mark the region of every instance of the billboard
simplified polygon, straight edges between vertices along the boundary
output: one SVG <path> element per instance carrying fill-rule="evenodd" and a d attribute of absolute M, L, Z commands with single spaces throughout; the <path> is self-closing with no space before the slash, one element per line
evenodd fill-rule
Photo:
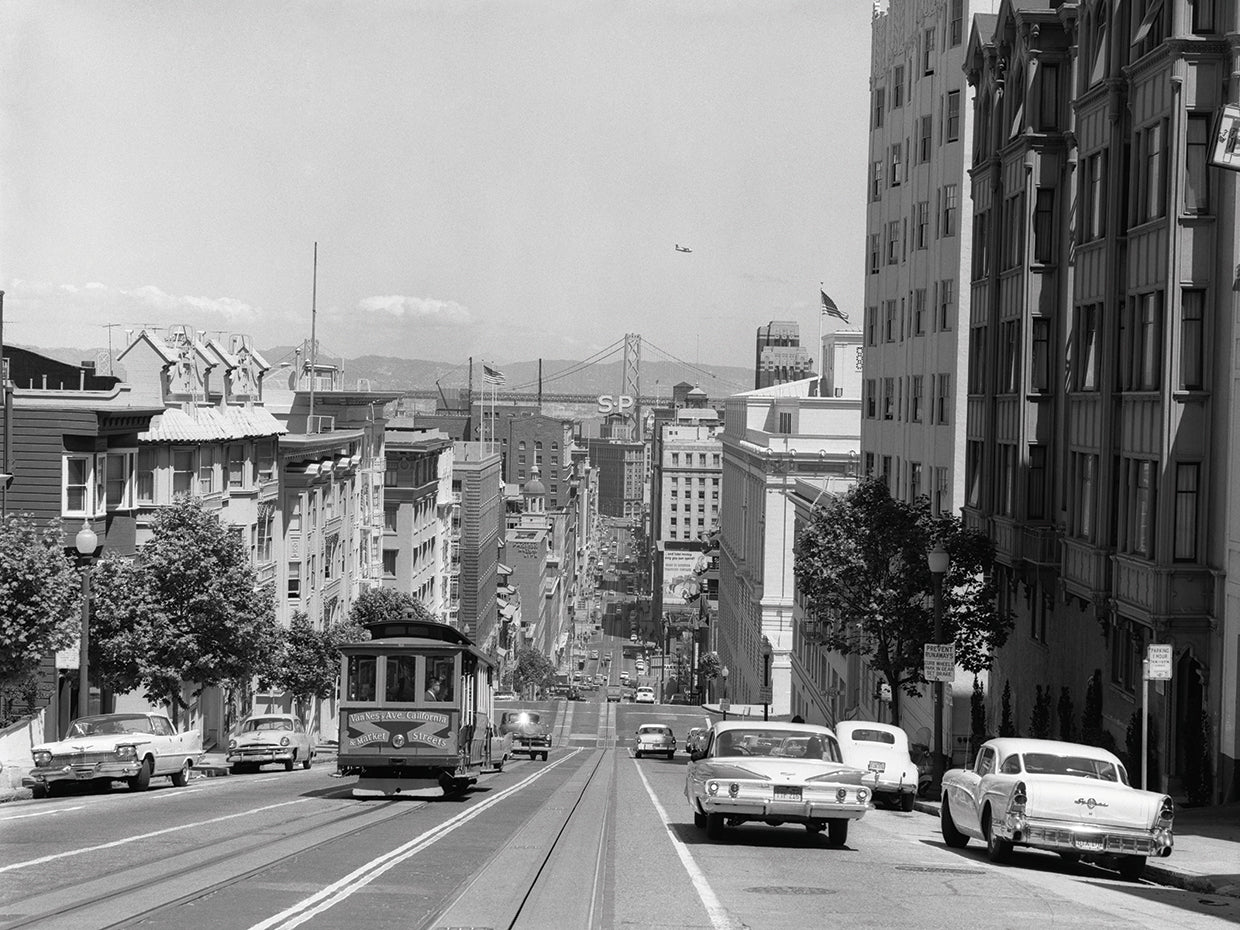
<path fill-rule="evenodd" d="M 684 609 L 693 603 L 705 582 L 705 574 L 709 565 L 709 559 L 706 553 L 699 550 L 665 550 L 661 551 L 662 563 L 662 590 L 664 610 L 669 612 L 678 609 Z"/>

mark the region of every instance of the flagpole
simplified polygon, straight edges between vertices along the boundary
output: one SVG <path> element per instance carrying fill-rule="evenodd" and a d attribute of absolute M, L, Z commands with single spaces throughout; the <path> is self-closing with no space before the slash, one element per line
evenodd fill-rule
<path fill-rule="evenodd" d="M 824 376 L 823 363 L 824 363 L 823 334 L 822 330 L 823 326 L 822 320 L 825 310 L 821 303 L 821 297 L 818 316 L 818 339 L 819 371 L 818 373 L 821 386 L 821 380 Z M 820 294 L 825 292 L 825 284 L 820 281 Z"/>

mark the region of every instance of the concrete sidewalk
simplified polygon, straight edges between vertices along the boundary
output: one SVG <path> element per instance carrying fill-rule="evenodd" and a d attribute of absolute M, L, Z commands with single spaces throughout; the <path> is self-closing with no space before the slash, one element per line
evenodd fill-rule
<path fill-rule="evenodd" d="M 1154 883 L 1204 893 L 1240 897 L 1240 803 L 1213 807 L 1191 808 L 1177 807 L 1174 823 L 1174 848 L 1169 858 L 1149 858 L 1143 878 Z M 915 805 L 916 810 L 938 817 L 941 805 L 938 801 L 919 801 Z"/>

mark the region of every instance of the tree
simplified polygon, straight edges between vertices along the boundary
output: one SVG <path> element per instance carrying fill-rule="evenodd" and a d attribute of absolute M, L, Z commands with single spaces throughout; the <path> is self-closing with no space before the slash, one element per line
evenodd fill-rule
<path fill-rule="evenodd" d="M 513 673 L 513 687 L 519 693 L 524 693 L 526 687 L 531 685 L 542 690 L 554 681 L 555 669 L 548 657 L 533 648 L 525 647 L 518 652 Z"/>
<path fill-rule="evenodd" d="M 80 594 L 79 576 L 66 556 L 61 528 L 55 520 L 40 531 L 29 515 L 5 515 L 0 527 L 0 686 L 24 690 L 43 657 L 72 644 L 79 628 Z"/>
<path fill-rule="evenodd" d="M 717 679 L 720 675 L 722 668 L 722 663 L 716 652 L 706 652 L 700 654 L 697 675 L 700 687 L 705 691 L 705 683 Z"/>
<path fill-rule="evenodd" d="M 436 622 L 436 618 L 432 616 L 425 606 L 411 594 L 390 588 L 366 588 L 354 602 L 349 613 L 349 622 L 359 628 L 374 622 L 398 620 L 405 616 L 407 611 L 412 611 L 412 620 Z"/>
<path fill-rule="evenodd" d="M 341 655 L 340 646 L 345 643 L 363 641 L 370 638 L 370 634 L 363 628 L 351 623 L 338 623 L 325 630 L 316 630 L 305 612 L 297 611 L 292 616 L 290 628 L 285 635 L 281 654 L 274 670 L 266 679 L 275 688 L 290 692 L 301 704 L 311 698 L 323 700 L 333 695 L 340 670 Z"/>
<path fill-rule="evenodd" d="M 937 542 L 946 548 L 952 561 L 943 583 L 943 641 L 954 643 L 957 665 L 974 674 L 991 666 L 994 651 L 1006 641 L 1013 621 L 996 610 L 992 545 L 984 535 L 967 529 L 953 516 L 932 514 L 928 500 L 922 496 L 912 503 L 894 500 L 881 480 L 865 479 L 843 496 L 829 499 L 815 509 L 810 522 L 797 541 L 795 571 L 798 588 L 807 597 L 809 616 L 822 626 L 824 648 L 845 655 L 858 655 L 892 687 L 892 723 L 900 724 L 901 695 L 920 696 L 923 677 L 923 646 L 934 641 L 931 576 L 926 559 L 926 551 Z"/>
<path fill-rule="evenodd" d="M 1042 739 L 1049 739 L 1051 735 L 1051 693 L 1049 685 L 1045 690 L 1041 685 L 1035 685 L 1035 699 L 1030 722 L 1030 734 L 1033 738 Z"/>
<path fill-rule="evenodd" d="M 987 734 L 987 727 L 985 701 L 985 691 L 978 676 L 974 674 L 973 685 L 970 703 L 970 712 L 971 734 L 974 752 L 985 741 Z"/>
<path fill-rule="evenodd" d="M 275 618 L 271 587 L 258 588 L 249 555 L 240 538 L 195 500 L 182 500 L 158 512 L 152 526 L 152 538 L 141 546 L 134 561 L 109 554 L 98 563 L 94 571 L 95 591 L 90 647 L 91 669 L 101 683 L 121 692 L 143 688 L 148 702 L 167 702 L 175 715 L 187 705 L 181 695 L 183 684 L 193 683 L 195 696 L 206 687 L 241 682 L 272 668 L 278 659 L 283 637 Z"/>
<path fill-rule="evenodd" d="M 1062 687 L 1057 707 L 1057 712 L 1059 724 L 1058 736 L 1060 740 L 1071 742 L 1075 740 L 1075 730 L 1073 717 L 1074 709 L 1068 687 Z"/>
<path fill-rule="evenodd" d="M 1011 688 L 1009 679 L 1005 684 L 1001 700 L 1001 718 L 999 732 L 999 737 L 1014 737 L 1016 733 L 1011 702 Z"/>

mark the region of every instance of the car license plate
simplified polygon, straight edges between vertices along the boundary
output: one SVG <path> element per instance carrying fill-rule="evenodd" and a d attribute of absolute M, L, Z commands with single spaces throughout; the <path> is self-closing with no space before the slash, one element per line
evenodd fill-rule
<path fill-rule="evenodd" d="M 774 788 L 774 796 L 776 799 L 789 800 L 802 800 L 802 790 L 801 786 L 796 786 L 776 785 Z"/>
<path fill-rule="evenodd" d="M 1077 835 L 1074 840 L 1075 847 L 1082 850 L 1095 851 L 1103 850 L 1105 846 L 1104 838 L 1096 836 L 1081 836 Z"/>
<path fill-rule="evenodd" d="M 881 761 L 870 761 L 868 764 L 868 770 L 877 773 L 881 773 L 885 771 L 885 762 Z"/>

